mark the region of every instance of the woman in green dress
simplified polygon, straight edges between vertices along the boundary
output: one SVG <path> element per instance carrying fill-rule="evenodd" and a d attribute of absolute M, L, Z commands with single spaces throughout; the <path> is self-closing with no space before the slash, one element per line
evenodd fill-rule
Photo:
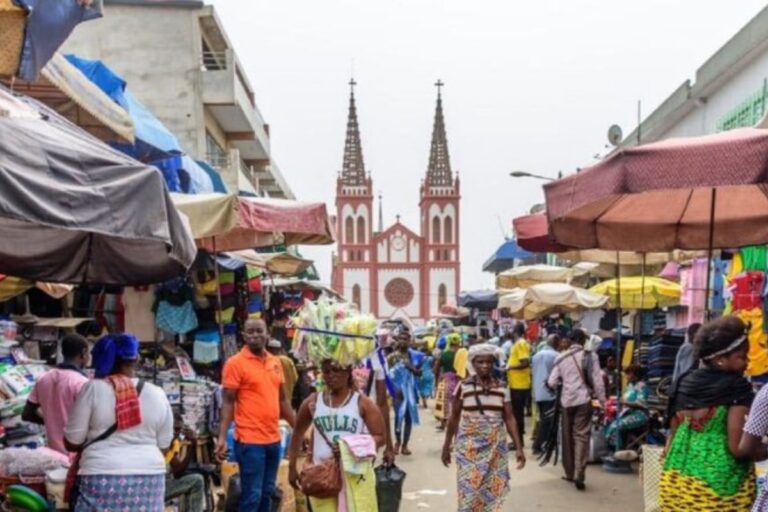
<path fill-rule="evenodd" d="M 713 321 L 700 329 L 695 341 L 697 356 L 702 366 L 682 375 L 674 386 L 671 394 L 669 414 L 672 430 L 661 480 L 660 495 L 662 512 L 750 511 L 756 492 L 753 464 L 739 449 L 740 436 L 754 395 L 751 385 L 744 376 L 747 365 L 748 343 L 745 324 L 738 318 L 730 316 Z"/>

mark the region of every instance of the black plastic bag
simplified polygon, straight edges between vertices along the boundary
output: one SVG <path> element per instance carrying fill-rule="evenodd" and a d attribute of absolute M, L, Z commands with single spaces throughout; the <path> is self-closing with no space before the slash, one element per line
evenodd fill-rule
<path fill-rule="evenodd" d="M 377 501 L 379 512 L 398 512 L 401 501 L 404 481 L 407 474 L 395 465 L 381 465 L 375 468 Z"/>

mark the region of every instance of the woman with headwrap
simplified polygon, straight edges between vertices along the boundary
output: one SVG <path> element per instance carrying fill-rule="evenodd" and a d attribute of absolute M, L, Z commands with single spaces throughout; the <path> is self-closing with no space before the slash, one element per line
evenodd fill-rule
<path fill-rule="evenodd" d="M 450 465 L 453 440 L 457 467 L 458 512 L 496 512 L 502 510 L 504 500 L 509 490 L 508 448 L 507 434 L 511 437 L 516 447 L 517 468 L 522 469 L 526 463 L 520 436 L 512 413 L 510 391 L 504 382 L 493 377 L 492 372 L 497 355 L 497 347 L 484 343 L 470 347 L 468 356 L 472 375 L 460 383 L 454 394 L 452 412 L 448 425 L 442 453 L 442 460 L 446 467 Z"/>
<path fill-rule="evenodd" d="M 671 422 L 671 432 L 660 485 L 661 510 L 682 512 L 749 511 L 756 497 L 756 482 L 753 463 L 738 448 L 746 417 L 753 400 L 752 386 L 744 376 L 747 365 L 748 338 L 746 326 L 738 317 L 727 316 L 706 324 L 698 332 L 694 342 L 696 358 L 702 363 L 700 367 L 684 373 L 673 385 L 670 395 L 668 417 Z"/>
<path fill-rule="evenodd" d="M 163 390 L 152 384 L 139 380 L 135 376 L 139 353 L 137 339 L 129 334 L 115 334 L 102 337 L 93 348 L 92 356 L 96 379 L 86 384 L 75 402 L 65 432 L 65 442 L 69 450 L 80 454 L 69 474 L 77 473 L 75 512 L 86 512 L 112 510 L 149 511 L 162 511 L 164 506 L 166 465 L 162 451 L 169 447 L 173 438 L 173 416 L 169 402 Z"/>
<path fill-rule="evenodd" d="M 447 346 L 444 351 L 440 354 L 440 358 L 435 361 L 435 380 L 439 383 L 437 395 L 438 399 L 443 398 L 440 421 L 439 430 L 445 429 L 446 424 L 451 415 L 451 409 L 454 393 L 459 380 L 454 364 L 456 355 L 461 345 L 461 336 L 457 333 L 451 333 L 446 336 Z"/>

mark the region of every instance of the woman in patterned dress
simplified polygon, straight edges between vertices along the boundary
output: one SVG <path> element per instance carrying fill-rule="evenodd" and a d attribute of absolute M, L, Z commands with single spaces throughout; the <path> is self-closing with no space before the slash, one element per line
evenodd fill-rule
<path fill-rule="evenodd" d="M 719 319 L 702 327 L 695 340 L 697 359 L 701 361 L 703 367 L 688 371 L 681 376 L 672 389 L 669 414 L 672 429 L 660 485 L 661 511 L 666 512 L 682 512 L 749 511 L 755 498 L 755 480 L 753 464 L 738 447 L 746 416 L 754 396 L 751 385 L 744 376 L 747 365 L 747 346 L 746 325 L 739 319 L 731 316 Z"/>
<path fill-rule="evenodd" d="M 461 383 L 456 389 L 442 453 L 442 462 L 449 467 L 451 460 L 451 446 L 455 439 L 455 448 L 457 468 L 458 512 L 500 512 L 509 489 L 508 451 L 507 432 L 518 448 L 516 452 L 517 468 L 522 469 L 526 462 L 519 433 L 512 414 L 509 390 L 505 383 L 492 377 L 492 372 L 496 356 L 496 347 L 487 343 L 472 346 L 469 352 L 469 360 L 473 375 Z"/>

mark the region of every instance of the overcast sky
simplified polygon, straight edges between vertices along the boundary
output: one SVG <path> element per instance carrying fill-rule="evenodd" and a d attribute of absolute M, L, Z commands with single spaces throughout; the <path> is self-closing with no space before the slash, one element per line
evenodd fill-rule
<path fill-rule="evenodd" d="M 325 201 L 333 208 L 336 174 L 341 168 L 350 75 L 354 69 L 364 156 L 367 168 L 372 172 L 375 190 L 382 192 L 386 226 L 400 214 L 404 223 L 418 232 L 418 188 L 427 165 L 436 91 L 433 85 L 438 77 L 445 82 L 444 105 L 452 165 L 462 178 L 462 289 L 493 287 L 493 276 L 480 271 L 483 263 L 511 232 L 511 219 L 526 213 L 533 204 L 544 201 L 540 181 L 508 178 L 509 170 L 520 170 L 555 176 L 560 169 L 568 173 L 605 150 L 607 128 L 616 122 L 628 134 L 636 124 L 637 100 L 647 115 L 710 56 L 766 5 L 764 0 L 474 0 L 292 0 L 268 1 L 212 0 L 254 87 L 258 106 L 271 126 L 273 156 L 299 199 Z M 304 254 L 315 259 L 323 280 L 329 282 L 331 248 L 302 248 Z"/>

